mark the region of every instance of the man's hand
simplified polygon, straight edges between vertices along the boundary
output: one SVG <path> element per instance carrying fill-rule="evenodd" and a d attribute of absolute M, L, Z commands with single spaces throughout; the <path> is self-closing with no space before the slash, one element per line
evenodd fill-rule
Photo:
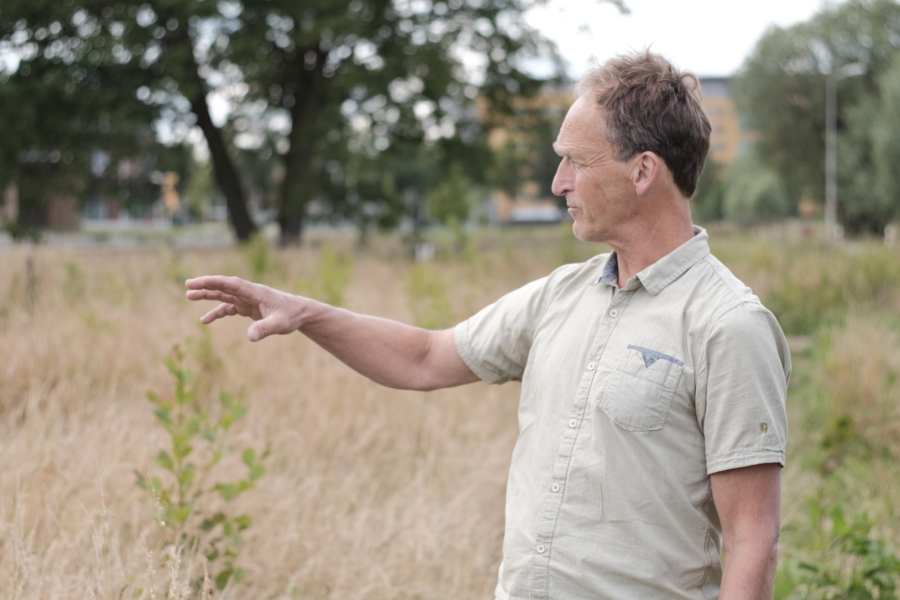
<path fill-rule="evenodd" d="M 201 323 L 208 324 L 225 317 L 238 315 L 251 318 L 255 321 L 249 328 L 247 334 L 250 341 L 255 342 L 274 334 L 284 335 L 297 331 L 302 323 L 302 304 L 305 299 L 285 293 L 263 285 L 248 282 L 236 277 L 214 276 L 206 276 L 187 280 L 185 284 L 189 291 L 185 294 L 191 301 L 210 300 L 222 303 L 201 317 Z"/>
<path fill-rule="evenodd" d="M 772 598 L 780 528 L 780 486 L 781 466 L 777 464 L 763 464 L 719 472 L 711 475 L 713 497 L 722 526 L 724 549 L 724 571 L 720 594 L 721 600 L 760 600 Z"/>
<path fill-rule="evenodd" d="M 385 386 L 403 389 L 430 390 L 461 385 L 479 380 L 460 357 L 456 348 L 453 329 L 438 331 L 428 331 L 389 320 L 357 314 L 306 298 L 292 295 L 261 285 L 248 282 L 235 277 L 205 276 L 186 281 L 187 298 L 193 301 L 212 300 L 221 304 L 200 318 L 202 323 L 208 324 L 225 317 L 237 315 L 249 317 L 255 321 L 248 330 L 248 338 L 254 342 L 275 334 L 288 334 L 299 330 L 330 353 L 361 374 Z"/>

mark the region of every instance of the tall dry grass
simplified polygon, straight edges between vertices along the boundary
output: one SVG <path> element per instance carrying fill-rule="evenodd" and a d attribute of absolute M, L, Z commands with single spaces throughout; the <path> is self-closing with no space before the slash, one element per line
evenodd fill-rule
<path fill-rule="evenodd" d="M 168 443 L 145 398 L 148 388 L 170 394 L 174 383 L 160 361 L 179 343 L 210 392 L 228 389 L 251 407 L 246 418 L 235 426 L 236 445 L 271 446 L 267 475 L 233 503 L 254 518 L 239 554 L 248 576 L 225 591 L 226 598 L 392 598 L 489 597 L 494 586 L 502 536 L 505 479 L 516 428 L 517 386 L 490 387 L 479 384 L 428 394 L 386 390 L 357 375 L 297 334 L 250 345 L 244 334 L 248 323 L 236 320 L 214 324 L 206 341 L 197 321 L 206 308 L 184 301 L 183 277 L 206 273 L 251 274 L 260 261 L 239 251 L 149 251 L 68 253 L 48 248 L 20 249 L 0 256 L 0 473 L 0 598 L 159 598 L 184 596 L 188 580 L 204 575 L 201 557 L 184 555 L 173 578 L 174 548 L 165 546 L 152 501 L 135 484 L 135 469 L 161 474 L 151 458 Z M 343 301 L 350 309 L 411 322 L 422 304 L 407 297 L 414 268 L 392 251 L 359 254 Z M 428 277 L 442 277 L 454 291 L 449 303 L 457 319 L 554 265 L 500 258 L 494 266 L 448 264 Z M 271 255 L 267 282 L 290 289 L 316 278 L 321 249 Z M 34 278 L 29 280 L 27 261 L 31 260 Z"/>
<path fill-rule="evenodd" d="M 231 319 L 203 330 L 196 321 L 206 308 L 184 301 L 183 279 L 196 274 L 222 273 L 253 277 L 290 291 L 332 295 L 350 309 L 413 323 L 442 324 L 463 319 L 507 291 L 543 275 L 560 263 L 582 260 L 600 248 L 571 242 L 570 233 L 544 229 L 536 239 L 531 232 L 507 232 L 480 242 L 482 251 L 414 268 L 398 246 L 385 241 L 360 254 L 337 238 L 300 251 L 279 252 L 257 245 L 247 250 L 136 250 L 112 252 L 17 248 L 0 256 L 0 598 L 177 598 L 191 595 L 190 581 L 203 578 L 203 560 L 168 544 L 151 498 L 135 485 L 135 470 L 161 475 L 152 458 L 169 441 L 151 412 L 147 389 L 170 395 L 175 384 L 161 361 L 177 344 L 185 351 L 202 395 L 227 390 L 251 407 L 247 417 L 234 426 L 234 447 L 270 447 L 266 476 L 226 509 L 253 516 L 238 557 L 248 576 L 215 598 L 491 598 L 500 557 L 506 473 L 515 436 L 518 385 L 473 385 L 426 394 L 384 389 L 357 375 L 299 335 L 247 343 L 245 321 Z M 808 538 L 806 506 L 808 495 L 869 509 L 884 540 L 900 531 L 900 512 L 892 508 L 900 483 L 900 395 L 900 260 L 895 252 L 871 247 L 858 252 L 718 235 L 713 238 L 713 251 L 794 327 L 795 367 L 788 403 L 791 431 L 784 481 L 784 555 Z M 852 416 L 851 436 L 836 446 L 827 447 L 842 414 Z M 326 277 L 326 263 L 350 269 L 349 286 Z M 225 479 L 240 471 L 239 456 L 230 456 L 220 465 Z M 823 471 L 820 466 L 833 454 L 842 460 Z"/>

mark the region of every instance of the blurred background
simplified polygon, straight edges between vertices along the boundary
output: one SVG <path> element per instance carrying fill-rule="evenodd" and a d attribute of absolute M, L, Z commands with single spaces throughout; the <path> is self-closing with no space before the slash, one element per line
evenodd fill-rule
<path fill-rule="evenodd" d="M 890 0 L 819 4 L 816 0 L 737 7 L 700 0 L 676 4 L 653 0 L 608 3 L 448 2 L 314 3 L 274 2 L 43 2 L 8 0 L 0 10 L 0 183 L 5 243 L 57 231 L 116 232 L 177 227 L 230 234 L 244 242 L 261 229 L 284 245 L 299 243 L 306 228 L 327 225 L 355 228 L 363 238 L 371 231 L 399 230 L 419 236 L 432 227 L 475 230 L 481 225 L 558 221 L 567 217 L 549 190 L 557 159 L 550 146 L 571 99 L 570 85 L 590 63 L 623 51 L 651 47 L 700 76 L 713 129 L 712 151 L 693 209 L 697 222 L 725 221 L 743 227 L 787 218 L 826 224 L 829 235 L 883 235 L 896 215 L 900 74 L 894 59 L 898 45 L 898 7 Z"/>
<path fill-rule="evenodd" d="M 692 207 L 694 221 L 709 229 L 713 252 L 774 311 L 789 339 L 794 367 L 788 401 L 790 427 L 777 598 L 896 598 L 900 579 L 900 253 L 900 4 L 892 0 L 723 2 L 711 0 L 547 0 L 152 0 L 4 0 L 0 5 L 0 473 L 0 598 L 168 597 L 367 598 L 492 597 L 502 540 L 504 485 L 516 429 L 517 384 L 467 387 L 425 394 L 387 390 L 359 377 L 299 335 L 247 344 L 244 323 L 231 320 L 200 330 L 195 321 L 205 310 L 184 300 L 183 279 L 205 273 L 233 274 L 360 311 L 435 329 L 452 326 L 509 291 L 607 248 L 574 240 L 564 201 L 549 192 L 559 159 L 550 148 L 572 99 L 570 86 L 589 65 L 624 51 L 652 48 L 699 76 L 712 129 L 711 149 Z"/>

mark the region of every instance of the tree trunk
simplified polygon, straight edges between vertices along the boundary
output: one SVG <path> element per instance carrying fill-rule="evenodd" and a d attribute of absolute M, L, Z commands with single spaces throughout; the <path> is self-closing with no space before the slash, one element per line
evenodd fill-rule
<path fill-rule="evenodd" d="M 208 143 L 216 181 L 219 188 L 225 197 L 230 220 L 233 226 L 238 240 L 245 243 L 256 231 L 256 227 L 249 214 L 238 174 L 232 162 L 222 138 L 221 133 L 211 120 L 205 94 L 202 90 L 192 101 L 192 109 L 197 117 L 199 126 L 203 132 Z"/>
<path fill-rule="evenodd" d="M 184 65 L 188 81 L 182 82 L 183 86 L 182 91 L 191 102 L 192 111 L 197 118 L 197 123 L 204 135 L 209 147 L 215 179 L 219 189 L 225 197 L 230 220 L 239 241 L 247 242 L 257 229 L 249 214 L 239 175 L 229 154 L 221 133 L 212 121 L 207 101 L 207 86 L 199 72 L 199 67 L 193 52 L 194 42 L 186 32 L 184 35 L 173 40 L 173 43 L 180 45 L 187 58 Z"/>
<path fill-rule="evenodd" d="M 291 109 L 292 128 L 289 135 L 290 147 L 284 158 L 285 176 L 282 186 L 281 200 L 278 219 L 281 230 L 281 246 L 300 245 L 307 203 L 315 196 L 318 187 L 313 170 L 313 147 L 316 127 L 320 125 L 321 113 L 327 99 L 329 80 L 323 75 L 322 70 L 327 53 L 319 50 L 315 67 L 307 71 L 303 59 L 305 52 L 299 50 L 296 54 L 298 58 L 288 65 L 291 81 L 297 86 L 293 91 L 295 102 Z"/>

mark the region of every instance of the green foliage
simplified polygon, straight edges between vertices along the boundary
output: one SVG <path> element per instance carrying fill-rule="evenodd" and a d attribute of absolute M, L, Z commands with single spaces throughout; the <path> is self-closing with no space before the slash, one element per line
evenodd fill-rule
<path fill-rule="evenodd" d="M 696 191 L 692 199 L 692 218 L 695 222 L 702 223 L 718 220 L 724 218 L 723 205 L 725 178 L 725 171 L 724 166 L 707 157 Z"/>
<path fill-rule="evenodd" d="M 459 251 L 463 250 L 467 242 L 467 238 L 464 226 L 474 202 L 472 195 L 472 184 L 459 163 L 451 166 L 447 176 L 429 195 L 431 214 L 434 219 L 447 225 L 454 233 Z"/>
<path fill-rule="evenodd" d="M 280 208 L 279 220 L 285 241 L 299 234 L 310 201 L 318 198 L 324 213 L 350 217 L 364 227 L 374 220 L 393 221 L 412 182 L 399 182 L 393 193 L 381 192 L 382 175 L 393 161 L 414 161 L 422 145 L 437 147 L 441 169 L 462 158 L 470 171 L 484 172 L 487 140 L 471 107 L 476 94 L 491 100 L 492 111 L 504 112 L 513 96 L 532 95 L 542 82 L 520 69 L 529 56 L 549 57 L 558 74 L 563 66 L 555 50 L 523 17 L 534 1 L 398 3 L 388 0 L 348 0 L 300 3 L 288 0 L 245 0 L 239 3 L 180 0 L 139 4 L 107 0 L 77 3 L 7 1 L 0 16 L 0 40 L 23 62 L 15 72 L 0 74 L 16 84 L 4 88 L 14 93 L 8 131 L 28 133 L 44 112 L 53 116 L 42 129 L 38 158 L 52 154 L 56 137 L 106 133 L 124 146 L 134 140 L 133 125 L 141 125 L 149 143 L 153 118 L 163 116 L 172 122 L 174 133 L 183 135 L 192 121 L 184 117 L 191 110 L 208 141 L 220 188 L 228 200 L 231 218 L 251 229 L 242 190 L 258 169 L 237 148 L 250 149 L 266 163 L 267 176 L 274 173 L 272 161 L 281 163 L 280 191 L 270 190 Z M 211 123 L 206 96 L 238 78 L 246 84 L 244 92 L 230 95 L 234 109 L 223 128 Z M 56 164 L 43 161 L 35 168 L 59 181 L 57 165 L 72 162 L 71 174 L 85 173 L 90 154 L 66 146 Z M 461 79 L 461 51 L 483 57 L 478 87 Z M 107 148 L 107 144 L 85 137 L 89 148 Z M 430 187 L 415 187 L 422 198 Z"/>
<path fill-rule="evenodd" d="M 755 152 L 743 153 L 732 166 L 724 185 L 722 200 L 722 215 L 732 222 L 744 225 L 781 218 L 787 214 L 789 209 L 787 195 L 779 176 L 762 165 Z"/>
<path fill-rule="evenodd" d="M 445 281 L 434 267 L 432 261 L 415 265 L 408 272 L 406 288 L 410 308 L 413 314 L 415 326 L 431 330 L 438 330 L 452 326 L 455 316 L 449 301 L 447 285 Z"/>
<path fill-rule="evenodd" d="M 850 148 L 871 148 L 872 172 L 871 185 L 855 194 L 852 202 L 843 202 L 843 208 L 848 218 L 858 221 L 869 220 L 867 229 L 880 235 L 885 224 L 900 217 L 900 171 L 896 168 L 900 161 L 900 53 L 894 57 L 889 69 L 879 78 L 880 94 L 873 106 L 862 105 L 848 118 L 850 131 L 865 130 L 871 137 L 871 143 L 864 139 Z M 861 222 L 856 228 L 863 229 Z"/>
<path fill-rule="evenodd" d="M 70 260 L 65 263 L 65 278 L 63 286 L 63 295 L 66 301 L 70 305 L 74 304 L 83 299 L 86 289 L 86 276 L 84 271 L 78 262 L 74 260 Z"/>
<path fill-rule="evenodd" d="M 258 234 L 251 237 L 251 240 L 246 245 L 244 249 L 244 256 L 251 271 L 251 277 L 254 282 L 264 282 L 272 266 L 271 252 L 268 244 L 264 238 Z"/>
<path fill-rule="evenodd" d="M 833 270 L 822 268 L 817 273 L 807 274 L 803 278 L 790 273 L 782 273 L 777 287 L 772 290 L 766 298 L 765 304 L 776 316 L 784 332 L 789 335 L 809 335 L 823 325 L 840 318 L 846 311 L 848 301 L 845 284 Z"/>
<path fill-rule="evenodd" d="M 352 255 L 342 254 L 330 247 L 325 247 L 322 251 L 317 271 L 320 287 L 321 299 L 328 304 L 339 307 L 344 305 L 344 291 L 352 278 L 353 262 Z"/>
<path fill-rule="evenodd" d="M 835 600 L 896 600 L 900 580 L 900 559 L 888 549 L 884 542 L 871 536 L 872 523 L 864 511 L 858 511 L 848 519 L 839 503 L 826 510 L 816 500 L 808 499 L 808 510 L 815 538 L 812 544 L 782 566 L 776 578 L 776 599 Z"/>
<path fill-rule="evenodd" d="M 329 246 L 325 246 L 320 253 L 315 280 L 300 278 L 295 281 L 292 292 L 317 299 L 333 306 L 340 307 L 344 306 L 344 291 L 351 281 L 354 263 L 352 255 L 342 253 Z"/>
<path fill-rule="evenodd" d="M 892 82 L 899 75 L 888 73 L 897 54 L 900 35 L 900 5 L 891 0 L 852 0 L 827 5 L 810 20 L 785 29 L 774 27 L 761 38 L 736 79 L 734 89 L 739 105 L 749 118 L 751 128 L 758 133 L 756 146 L 765 165 L 779 175 L 792 203 L 803 197 L 818 200 L 824 199 L 825 81 L 845 65 L 861 62 L 866 68 L 866 74 L 837 81 L 838 133 L 838 194 L 843 224 L 850 231 L 880 231 L 897 210 L 896 190 L 897 138 L 898 127 L 895 86 Z"/>
<path fill-rule="evenodd" d="M 158 519 L 165 532 L 164 537 L 167 543 L 203 554 L 210 563 L 217 587 L 221 590 L 232 580 L 241 581 L 245 571 L 236 563 L 243 533 L 251 524 L 251 517 L 245 514 L 233 515 L 225 508 L 213 511 L 211 497 L 217 496 L 227 504 L 252 487 L 265 473 L 265 469 L 253 448 L 244 448 L 241 457 L 247 471 L 246 477 L 233 481 L 210 482 L 216 467 L 229 451 L 228 432 L 232 425 L 244 417 L 248 407 L 238 402 L 228 393 L 220 392 L 218 413 L 214 418 L 205 412 L 194 390 L 192 372 L 185 366 L 183 353 L 177 347 L 165 361 L 166 367 L 175 379 L 174 397 L 165 398 L 152 391 L 148 393 L 157 421 L 169 435 L 170 445 L 157 453 L 153 461 L 165 472 L 162 477 L 148 476 L 138 471 L 136 484 L 150 494 L 158 512 Z"/>
<path fill-rule="evenodd" d="M 765 298 L 765 304 L 776 316 L 786 334 L 808 335 L 820 328 L 840 320 L 850 306 L 860 310 L 893 309 L 900 287 L 900 264 L 893 250 L 882 246 L 868 249 L 860 254 L 848 256 L 843 252 L 831 252 L 824 256 L 824 264 L 798 264 L 796 270 L 777 265 L 768 253 L 763 252 L 757 260 L 762 270 L 775 270 L 771 277 L 777 277 L 774 286 Z"/>

